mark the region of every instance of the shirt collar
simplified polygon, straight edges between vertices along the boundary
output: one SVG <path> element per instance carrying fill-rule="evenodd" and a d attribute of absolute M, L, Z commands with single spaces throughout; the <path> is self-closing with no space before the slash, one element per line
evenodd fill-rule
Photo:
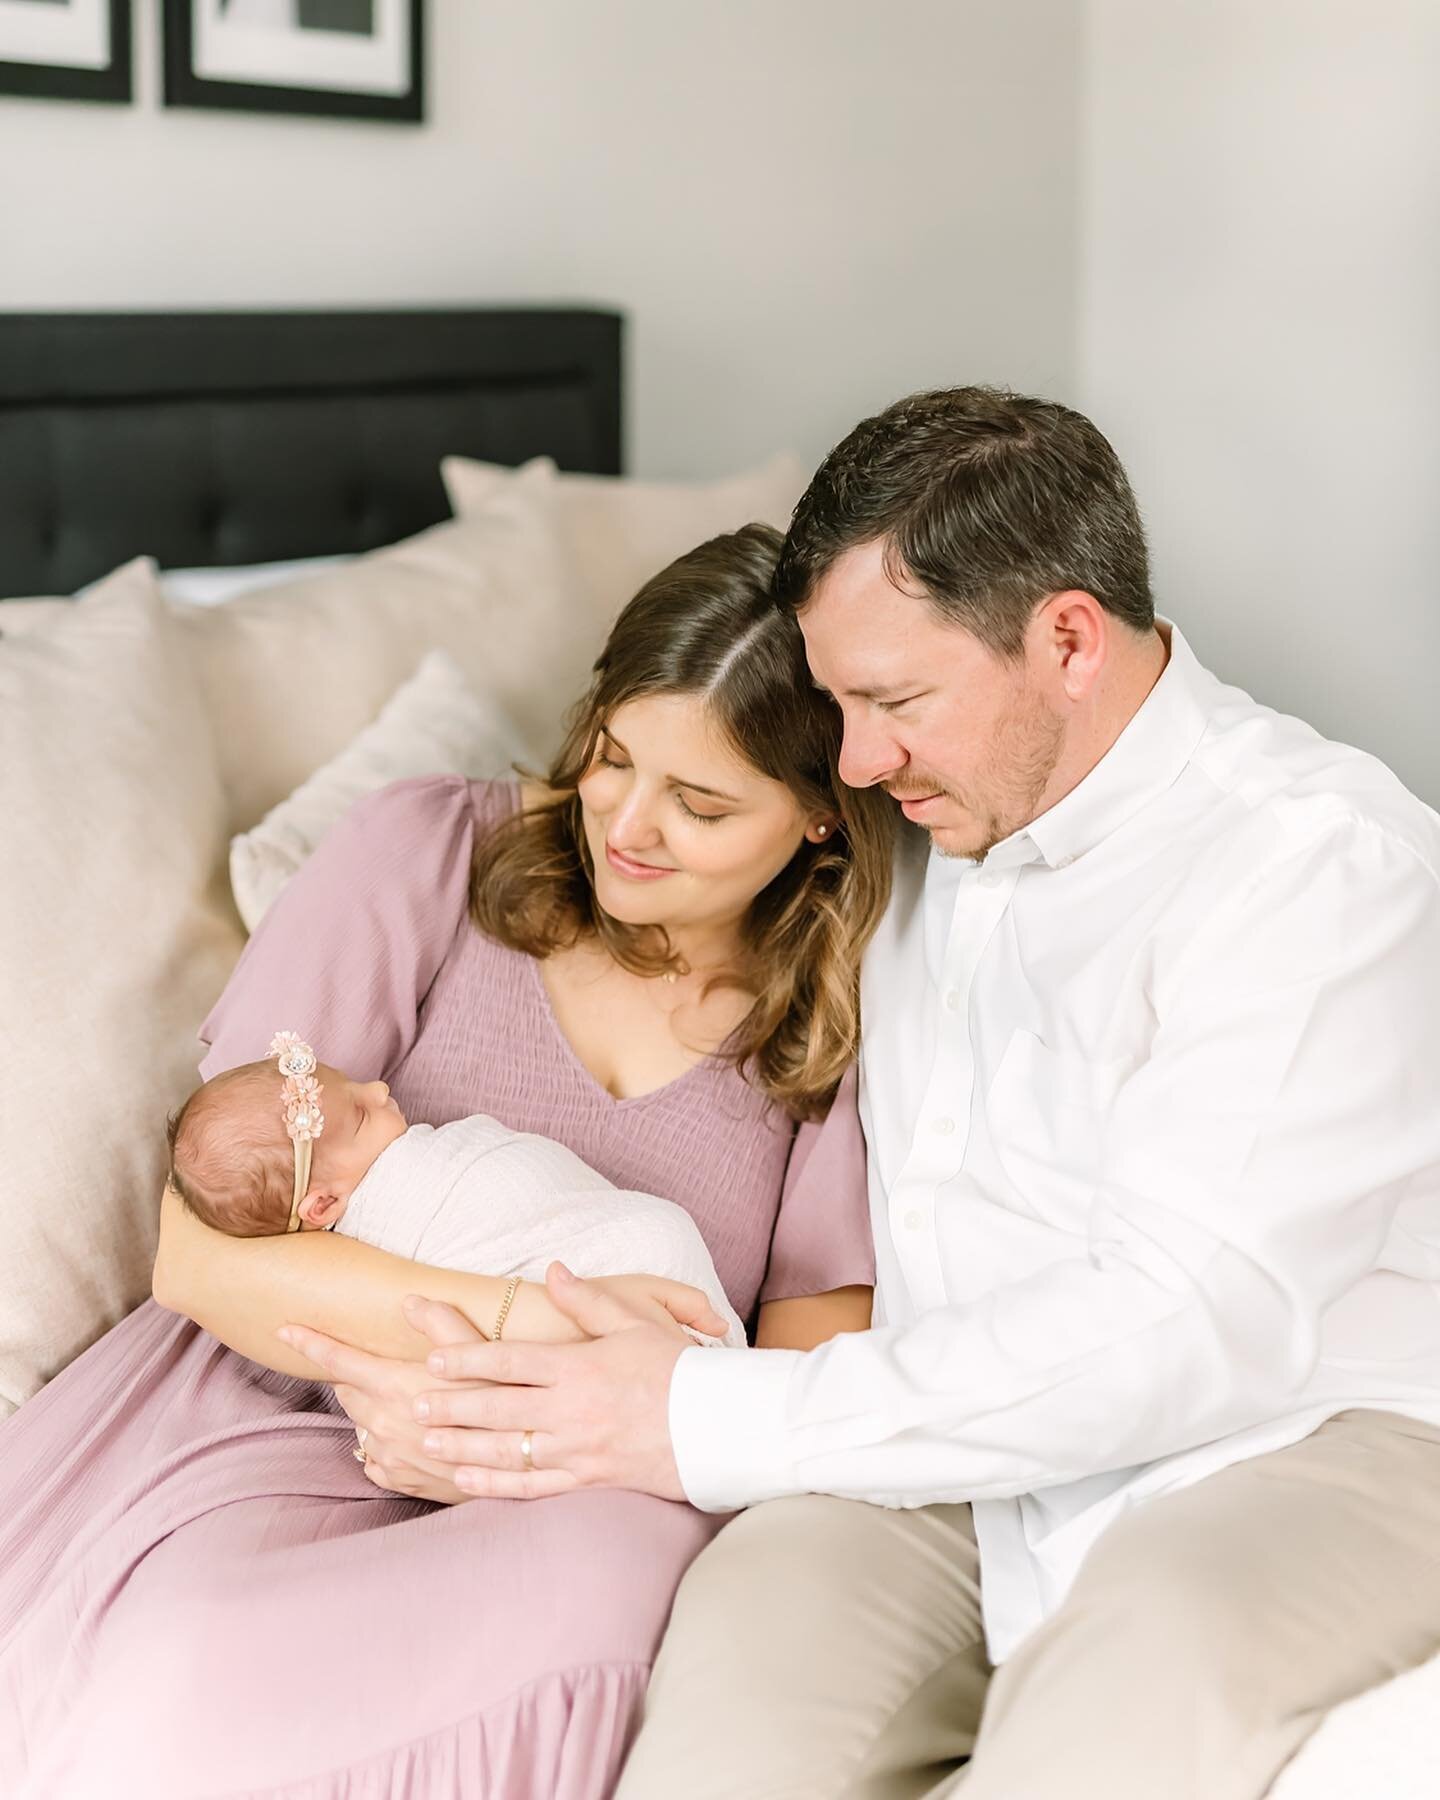
<path fill-rule="evenodd" d="M 1187 766 L 1206 728 L 1215 681 L 1198 661 L 1179 629 L 1170 621 L 1157 618 L 1157 624 L 1170 639 L 1170 658 L 1153 688 L 1102 760 L 1069 792 L 1043 814 L 993 848 L 986 859 L 987 865 L 1005 867 L 1042 858 L 1051 868 L 1065 866 L 1102 842 L 1151 800 L 1169 788 Z"/>

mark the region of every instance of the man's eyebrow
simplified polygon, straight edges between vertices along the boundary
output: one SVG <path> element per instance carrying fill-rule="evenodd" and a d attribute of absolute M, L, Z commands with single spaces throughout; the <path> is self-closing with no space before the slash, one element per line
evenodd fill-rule
<path fill-rule="evenodd" d="M 735 797 L 672 774 L 666 777 L 673 784 L 738 807 L 742 803 Z M 607 725 L 600 728 L 602 733 L 616 749 L 626 756 L 630 755 L 628 749 L 614 734 Z"/>

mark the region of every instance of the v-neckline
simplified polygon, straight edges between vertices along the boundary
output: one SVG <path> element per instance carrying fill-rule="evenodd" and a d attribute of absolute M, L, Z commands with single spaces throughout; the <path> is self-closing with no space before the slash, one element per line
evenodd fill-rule
<path fill-rule="evenodd" d="M 598 1078 L 581 1057 L 563 1028 L 544 980 L 539 958 L 520 952 L 528 966 L 542 1012 L 554 1037 L 558 1040 L 568 1061 L 587 1086 L 614 1109 L 640 1106 L 677 1090 L 713 1064 L 716 1053 L 707 1053 L 680 1074 L 654 1088 L 632 1096 L 615 1096 Z"/>

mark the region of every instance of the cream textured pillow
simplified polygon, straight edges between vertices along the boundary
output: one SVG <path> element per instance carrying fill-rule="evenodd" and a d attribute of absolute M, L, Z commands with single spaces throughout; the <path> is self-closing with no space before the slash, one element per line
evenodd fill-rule
<path fill-rule="evenodd" d="M 73 599 L 55 598 L 19 598 L 0 603 L 0 639 L 19 637 L 38 627 L 42 627 L 70 610 L 74 603 Z M 146 569 L 154 568 L 147 559 L 141 558 L 136 561 Z M 97 589 L 114 579 L 114 574 L 106 577 L 104 582 L 95 584 Z"/>
<path fill-rule="evenodd" d="M 186 668 L 175 620 L 158 595 L 151 566 L 143 560 L 125 566 L 86 597 L 0 637 L 0 807 L 6 849 L 0 860 L 0 1007 L 5 1044 L 0 1119 L 0 1413 L 11 1410 L 148 1294 L 165 1168 L 164 1117 L 196 1083 L 197 1030 L 238 956 L 244 938 L 224 885 L 225 807 L 210 730 Z"/>
<path fill-rule="evenodd" d="M 398 690 L 380 714 L 340 755 L 325 765 L 249 832 L 233 839 L 230 855 L 231 882 L 237 906 L 248 930 L 252 931 L 275 898 L 340 817 L 362 796 L 401 778 L 437 773 L 460 774 L 475 779 L 503 775 L 522 751 L 517 731 L 493 702 L 480 701 L 453 659 L 441 650 L 428 653 L 411 679 Z"/>
<path fill-rule="evenodd" d="M 448 650 L 476 692 L 515 722 L 527 756 L 545 760 L 560 739 L 562 715 L 584 688 L 604 633 L 586 614 L 554 520 L 554 473 L 542 466 L 498 489 L 489 505 L 465 520 L 452 520 L 345 566 L 210 608 L 176 608 L 215 733 L 231 809 L 231 832 L 246 832 L 368 725 L 429 649 Z"/>
<path fill-rule="evenodd" d="M 605 628 L 645 581 L 680 555 L 712 537 L 757 521 L 785 528 L 809 477 L 804 465 L 793 455 L 779 455 L 757 468 L 729 478 L 697 483 L 639 481 L 634 479 L 564 474 L 554 475 L 558 514 L 570 559 L 583 577 L 595 618 Z M 442 461 L 441 472 L 453 511 L 462 518 L 484 510 L 507 484 L 527 478 L 537 467 L 554 471 L 549 459 L 538 459 L 518 471 L 451 455 Z"/>

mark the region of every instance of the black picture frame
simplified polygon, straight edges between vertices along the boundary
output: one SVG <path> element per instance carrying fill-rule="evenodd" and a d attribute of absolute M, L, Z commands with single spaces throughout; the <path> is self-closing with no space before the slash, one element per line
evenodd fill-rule
<path fill-rule="evenodd" d="M 163 0 L 163 103 L 165 107 L 200 107 L 238 111 L 421 124 L 425 118 L 425 0 L 408 0 L 410 20 L 410 87 L 404 95 L 389 95 L 208 79 L 197 75 L 194 68 L 193 0 Z"/>
<path fill-rule="evenodd" d="M 106 68 L 94 69 L 65 65 L 6 61 L 0 54 L 0 96 L 89 101 L 126 104 L 133 99 L 132 60 L 131 0 L 109 0 L 110 60 Z"/>

